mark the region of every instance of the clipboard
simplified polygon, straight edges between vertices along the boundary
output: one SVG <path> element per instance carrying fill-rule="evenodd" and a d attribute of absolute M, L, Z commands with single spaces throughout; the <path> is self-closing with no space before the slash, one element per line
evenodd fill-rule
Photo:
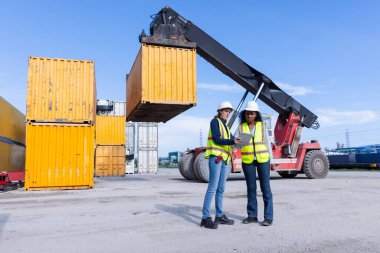
<path fill-rule="evenodd" d="M 251 134 L 243 133 L 239 133 L 238 139 L 239 137 L 241 140 L 241 142 L 235 144 L 235 148 L 241 149 L 244 146 L 249 145 L 250 139 L 251 141 L 252 136 Z"/>

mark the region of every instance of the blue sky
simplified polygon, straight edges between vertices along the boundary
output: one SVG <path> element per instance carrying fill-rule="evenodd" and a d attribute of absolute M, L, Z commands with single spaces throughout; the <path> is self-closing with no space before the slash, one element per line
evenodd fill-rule
<path fill-rule="evenodd" d="M 125 100 L 125 74 L 129 72 L 139 49 L 138 36 L 142 29 L 148 30 L 151 14 L 156 14 L 163 6 L 170 6 L 184 17 L 194 23 L 253 67 L 267 75 L 283 89 L 319 117 L 320 129 L 304 129 L 302 140 L 318 139 L 323 147 L 336 148 L 336 142 L 345 143 L 347 129 L 350 134 L 350 146 L 380 143 L 380 28 L 380 1 L 375 0 L 357 1 L 352 0 L 316 1 L 159 1 L 114 1 L 66 0 L 58 1 L 38 0 L 10 1 L 0 0 L 0 94 L 24 113 L 25 111 L 28 56 L 86 59 L 95 61 L 98 99 Z M 209 122 L 220 102 L 228 99 L 235 107 L 244 93 L 243 89 L 197 55 L 197 106 L 166 123 L 159 125 L 159 155 L 164 156 L 170 151 L 180 151 L 200 145 L 200 130 L 205 144 Z M 272 114 L 275 118 L 278 114 L 259 101 L 261 111 Z"/>

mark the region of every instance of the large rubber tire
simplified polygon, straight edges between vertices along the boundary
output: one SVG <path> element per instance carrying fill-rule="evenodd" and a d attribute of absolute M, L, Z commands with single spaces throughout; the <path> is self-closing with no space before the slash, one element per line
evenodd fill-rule
<path fill-rule="evenodd" d="M 194 164 L 194 169 L 196 172 L 196 174 L 201 182 L 205 182 L 205 183 L 209 182 L 209 160 L 205 158 L 205 153 L 203 152 L 196 157 Z"/>
<path fill-rule="evenodd" d="M 197 157 L 196 157 L 193 164 L 193 170 L 196 177 L 198 181 L 199 181 L 203 182 L 202 178 L 200 176 L 196 167 Z"/>
<path fill-rule="evenodd" d="M 179 161 L 178 168 L 179 172 L 181 175 L 183 177 L 187 179 L 185 176 L 185 173 L 183 171 L 183 166 L 182 164 L 184 160 L 183 158 L 188 154 L 184 154 Z"/>
<path fill-rule="evenodd" d="M 180 172 L 183 177 L 189 180 L 193 180 L 197 179 L 194 172 L 193 168 L 194 158 L 194 153 L 187 153 L 181 158 L 180 163 Z"/>
<path fill-rule="evenodd" d="M 303 170 L 307 178 L 312 179 L 321 179 L 326 177 L 329 171 L 329 162 L 325 154 L 319 150 L 310 150 L 312 151 L 307 152 L 304 159 L 303 166 Z"/>
<path fill-rule="evenodd" d="M 209 160 L 205 158 L 205 153 L 203 152 L 197 156 L 194 163 L 194 171 L 195 171 L 197 176 L 201 182 L 208 183 L 209 181 Z M 230 176 L 231 170 L 232 169 L 229 169 L 227 178 Z"/>
<path fill-rule="evenodd" d="M 299 174 L 296 172 L 291 172 L 293 173 L 285 172 L 278 172 L 279 175 L 283 178 L 294 178 Z"/>

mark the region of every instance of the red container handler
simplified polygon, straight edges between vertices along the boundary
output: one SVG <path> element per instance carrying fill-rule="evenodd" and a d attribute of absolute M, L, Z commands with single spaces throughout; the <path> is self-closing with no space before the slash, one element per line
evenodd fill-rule
<path fill-rule="evenodd" d="M 5 192 L 8 186 L 9 187 L 11 184 L 11 182 L 10 182 L 8 174 L 5 172 L 1 172 L 0 175 L 0 185 L 2 186 L 2 190 Z"/>

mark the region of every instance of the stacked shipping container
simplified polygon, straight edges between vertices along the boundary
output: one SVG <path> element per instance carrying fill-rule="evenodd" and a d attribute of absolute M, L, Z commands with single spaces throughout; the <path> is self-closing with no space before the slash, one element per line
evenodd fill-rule
<path fill-rule="evenodd" d="M 137 146 L 138 168 L 138 173 L 158 173 L 158 124 L 156 123 L 139 122 L 137 125 Z"/>
<path fill-rule="evenodd" d="M 125 116 L 107 116 L 97 115 L 96 120 L 96 146 L 95 169 L 95 176 L 103 177 L 106 176 L 125 176 L 126 172 L 126 168 L 125 157 L 126 153 L 125 140 Z"/>
<path fill-rule="evenodd" d="M 25 173 L 25 115 L 23 114 L 5 100 L 4 98 L 0 97 L 0 172 L 7 172 L 11 181 L 24 181 Z"/>
<path fill-rule="evenodd" d="M 55 189 L 80 189 L 93 187 L 94 156 L 95 146 L 96 89 L 94 65 L 92 61 L 87 61 L 63 59 L 29 57 L 26 118 L 27 119 L 26 142 L 27 149 L 26 154 L 26 167 L 25 189 L 30 190 Z"/>
<path fill-rule="evenodd" d="M 135 170 L 135 139 L 136 125 L 138 124 L 134 122 L 127 122 L 126 125 L 126 173 L 129 174 L 134 174 Z"/>
<path fill-rule="evenodd" d="M 105 146 L 120 146 L 123 140 L 125 151 L 125 174 L 142 173 L 156 173 L 158 169 L 158 123 L 136 122 L 115 122 L 116 118 L 122 116 L 125 121 L 125 108 L 126 102 L 121 102 L 106 100 L 98 100 L 97 105 L 96 144 L 97 142 L 96 161 L 96 176 L 110 176 L 115 175 L 115 165 L 114 160 L 119 166 L 121 161 L 120 156 L 121 152 L 118 152 L 114 149 L 106 149 Z M 125 138 L 121 140 L 122 126 L 124 126 L 125 132 Z M 135 161 L 137 166 L 135 171 Z M 114 152 L 112 156 L 110 152 Z"/>
<path fill-rule="evenodd" d="M 125 116 L 103 116 L 97 115 L 96 120 L 96 145 L 125 145 Z"/>
<path fill-rule="evenodd" d="M 126 133 L 127 163 L 126 167 L 127 173 L 157 173 L 158 169 L 158 124 L 150 122 L 127 122 L 126 127 Z M 135 169 L 135 161 L 137 161 L 136 165 Z"/>

